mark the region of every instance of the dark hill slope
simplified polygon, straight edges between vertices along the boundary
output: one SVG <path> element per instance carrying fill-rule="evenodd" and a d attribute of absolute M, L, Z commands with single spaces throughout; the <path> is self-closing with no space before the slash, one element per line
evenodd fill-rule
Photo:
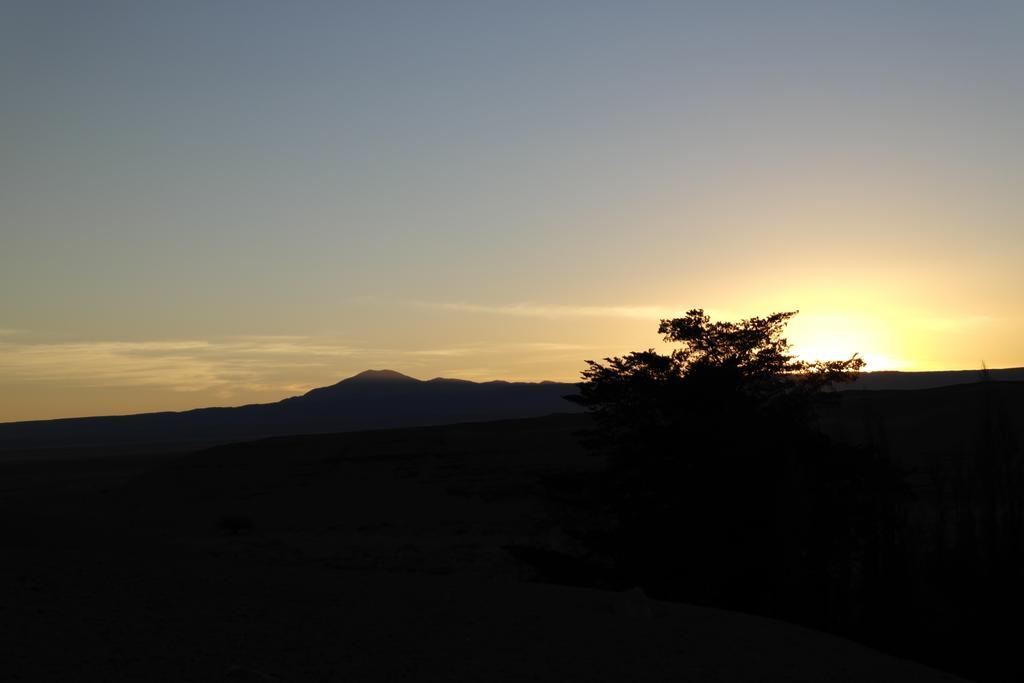
<path fill-rule="evenodd" d="M 822 427 L 827 433 L 844 442 L 882 446 L 904 467 L 922 467 L 932 458 L 941 455 L 971 455 L 989 447 L 993 438 L 1004 440 L 1009 445 L 1024 445 L 1024 382 L 992 381 L 913 391 L 847 391 L 839 393 L 835 402 L 825 408 L 822 415 Z"/>
<path fill-rule="evenodd" d="M 575 385 L 550 383 L 473 382 L 443 379 L 421 381 L 389 370 L 365 372 L 332 385 L 275 403 L 122 416 L 77 418 L 0 424 L 0 450 L 182 443 L 211 444 L 289 434 L 337 432 L 541 416 L 559 412 L 579 412 L 579 408 L 562 397 L 577 392 Z"/>
<path fill-rule="evenodd" d="M 846 390 L 866 390 L 870 391 L 889 390 L 914 390 L 931 389 L 960 384 L 974 384 L 987 378 L 993 381 L 1012 382 L 1024 382 L 1024 368 L 1008 368 L 1004 369 L 908 372 L 904 371 L 890 371 L 862 372 L 856 382 L 839 388 Z"/>

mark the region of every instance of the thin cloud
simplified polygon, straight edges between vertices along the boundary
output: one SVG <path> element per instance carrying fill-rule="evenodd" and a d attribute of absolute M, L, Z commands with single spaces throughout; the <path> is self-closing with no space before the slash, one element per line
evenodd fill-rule
<path fill-rule="evenodd" d="M 655 306 L 584 306 L 549 304 L 522 303 L 498 305 L 486 305 L 458 302 L 417 302 L 420 306 L 454 312 L 495 315 L 547 318 L 551 319 L 571 317 L 610 317 L 654 320 L 678 316 L 684 313 L 677 309 Z"/>
<path fill-rule="evenodd" d="M 492 343 L 482 342 L 460 346 L 413 349 L 374 348 L 328 343 L 298 336 L 248 336 L 217 340 L 88 341 L 84 342 L 36 343 L 0 341 L 0 382 L 47 382 L 64 385 L 96 387 L 152 387 L 174 392 L 196 392 L 213 391 L 227 399 L 255 391 L 302 392 L 314 386 L 313 381 L 329 382 L 338 376 L 370 367 L 432 367 L 437 360 L 509 356 L 551 360 L 578 355 L 590 349 L 576 344 L 548 341 Z M 308 380 L 301 383 L 295 381 L 300 377 Z"/>
<path fill-rule="evenodd" d="M 927 317 L 918 319 L 916 322 L 917 327 L 924 330 L 940 332 L 948 332 L 960 330 L 971 329 L 992 324 L 998 322 L 998 318 L 985 315 L 964 315 L 966 316 L 946 317 Z"/>
<path fill-rule="evenodd" d="M 262 341 L 240 340 L 216 341 L 196 340 L 110 341 L 61 343 L 0 343 L 0 379 L 23 381 L 58 381 L 90 386 L 155 386 L 178 392 L 218 389 L 247 389 L 281 386 L 271 379 L 283 370 L 325 367 L 326 360 L 353 355 L 357 351 L 349 347 L 323 344 L 304 344 L 293 341 Z"/>
<path fill-rule="evenodd" d="M 396 354 L 404 356 L 419 357 L 459 357 L 479 353 L 481 350 L 471 347 L 453 347 L 449 348 L 417 349 L 397 351 Z"/>
<path fill-rule="evenodd" d="M 570 343 L 548 342 L 483 343 L 478 344 L 427 349 L 397 350 L 390 353 L 394 355 L 420 357 L 457 357 L 496 354 L 504 355 L 513 353 L 536 352 L 548 354 L 566 352 L 583 352 L 596 347 Z"/>

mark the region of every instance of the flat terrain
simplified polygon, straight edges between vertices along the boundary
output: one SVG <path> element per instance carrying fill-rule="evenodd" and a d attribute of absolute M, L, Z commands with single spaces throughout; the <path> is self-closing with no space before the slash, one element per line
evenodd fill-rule
<path fill-rule="evenodd" d="M 578 447 L 575 433 L 588 423 L 577 415 L 495 423 L 275 439 L 193 453 L 46 453 L 43 459 L 8 456 L 0 464 L 0 619 L 3 625 L 0 658 L 4 681 L 525 681 L 953 681 L 954 677 L 870 650 L 851 642 L 776 621 L 711 609 L 649 601 L 634 592 L 616 592 L 533 583 L 533 571 L 508 550 L 525 542 L 557 547 L 571 542 L 546 523 L 542 480 L 551 473 L 582 474 L 600 464 Z"/>

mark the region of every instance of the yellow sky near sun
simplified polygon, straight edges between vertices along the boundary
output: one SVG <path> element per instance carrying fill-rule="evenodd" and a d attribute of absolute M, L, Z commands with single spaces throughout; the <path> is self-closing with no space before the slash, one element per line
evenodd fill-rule
<path fill-rule="evenodd" d="M 139 412 L 273 401 L 333 382 L 368 368 L 392 368 L 424 379 L 441 376 L 478 380 L 576 381 L 585 361 L 652 347 L 664 353 L 671 347 L 657 337 L 657 319 L 686 311 L 668 306 L 582 306 L 522 303 L 498 306 L 457 302 L 430 304 L 418 302 L 409 308 L 435 320 L 439 336 L 380 345 L 331 335 L 238 336 L 204 340 L 90 341 L 39 341 L 26 331 L 8 330 L 0 339 L 0 421 Z M 1022 337 L 1020 323 L 983 315 L 938 316 L 875 305 L 866 314 L 849 295 L 845 306 L 830 310 L 813 305 L 792 319 L 786 333 L 796 355 L 809 360 L 844 359 L 857 352 L 867 363 L 866 370 L 927 370 L 1019 366 L 1019 347 L 999 341 Z M 707 309 L 713 319 L 734 320 L 785 308 L 763 306 L 749 310 Z"/>

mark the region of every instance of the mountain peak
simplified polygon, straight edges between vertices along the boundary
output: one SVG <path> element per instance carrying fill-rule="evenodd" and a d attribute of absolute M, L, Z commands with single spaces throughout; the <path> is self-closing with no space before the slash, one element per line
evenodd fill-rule
<path fill-rule="evenodd" d="M 392 370 L 387 369 L 375 370 L 366 370 L 342 381 L 349 382 L 355 381 L 360 382 L 419 382 L 420 380 Z"/>

